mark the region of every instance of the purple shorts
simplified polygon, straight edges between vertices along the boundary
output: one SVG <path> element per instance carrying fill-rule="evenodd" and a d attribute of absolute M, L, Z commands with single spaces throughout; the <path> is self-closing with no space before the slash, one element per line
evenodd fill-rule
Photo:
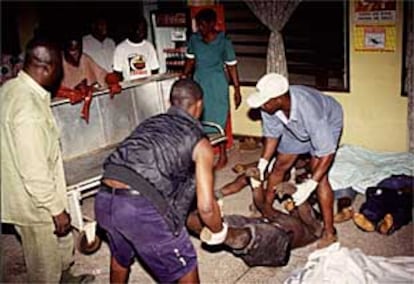
<path fill-rule="evenodd" d="M 143 262 L 148 266 L 155 277 L 162 282 L 174 282 L 196 268 L 197 262 L 197 256 L 185 227 L 178 236 L 174 236 L 167 224 L 150 201 L 141 195 L 135 196 L 116 195 L 109 193 L 100 191 L 96 196 L 95 201 L 95 213 L 98 224 L 106 231 L 112 256 L 116 259 L 118 263 L 124 267 L 129 267 L 134 260 L 135 250 Z"/>

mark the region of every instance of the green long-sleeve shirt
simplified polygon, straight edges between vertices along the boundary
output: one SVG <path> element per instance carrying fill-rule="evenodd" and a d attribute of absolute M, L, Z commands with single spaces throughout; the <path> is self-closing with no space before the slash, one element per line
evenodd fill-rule
<path fill-rule="evenodd" d="M 51 95 L 26 73 L 22 70 L 16 78 L 9 81 L 0 89 L 1 169 L 1 218 L 3 222 L 24 225 L 31 225 L 52 222 L 52 216 L 57 215 L 67 208 L 66 186 L 64 177 L 62 156 L 59 141 L 59 132 L 50 107 Z"/>

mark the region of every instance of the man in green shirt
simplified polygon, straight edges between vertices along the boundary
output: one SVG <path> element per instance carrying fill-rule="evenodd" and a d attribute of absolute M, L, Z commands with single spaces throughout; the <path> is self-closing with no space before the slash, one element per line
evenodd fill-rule
<path fill-rule="evenodd" d="M 1 168 L 1 219 L 3 223 L 13 224 L 21 238 L 22 242 L 28 276 L 28 282 L 35 283 L 83 282 L 93 280 L 93 275 L 73 276 L 69 271 L 73 261 L 73 237 L 71 233 L 71 221 L 68 208 L 61 150 L 59 143 L 59 132 L 50 107 L 51 97 L 49 90 L 61 81 L 62 63 L 60 51 L 55 45 L 45 40 L 35 39 L 28 44 L 26 50 L 26 56 L 23 69 L 17 77 L 4 84 L 0 90 Z"/>

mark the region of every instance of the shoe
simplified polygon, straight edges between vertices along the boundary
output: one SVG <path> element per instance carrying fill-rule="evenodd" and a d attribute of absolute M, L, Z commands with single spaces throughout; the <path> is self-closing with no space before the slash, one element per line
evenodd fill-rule
<path fill-rule="evenodd" d="M 317 245 L 317 249 L 321 249 L 329 246 L 334 243 L 338 241 L 338 239 L 336 229 L 334 229 L 334 233 L 333 234 L 329 234 L 324 230 L 322 234 L 322 237 L 318 240 Z"/>
<path fill-rule="evenodd" d="M 81 284 L 91 283 L 95 280 L 95 276 L 92 274 L 87 274 L 73 275 L 70 271 L 70 269 L 62 271 L 62 273 L 60 283 L 80 283 L 78 284 L 83 283 Z"/>
<path fill-rule="evenodd" d="M 394 224 L 392 215 L 388 213 L 388 214 L 385 215 L 383 220 L 381 222 L 378 228 L 378 231 L 382 234 L 389 234 L 392 232 L 393 222 Z"/>
<path fill-rule="evenodd" d="M 369 232 L 373 232 L 375 229 L 375 225 L 364 216 L 363 214 L 359 213 L 354 213 L 353 220 L 357 227 L 364 231 Z"/>
<path fill-rule="evenodd" d="M 353 218 L 354 212 L 352 207 L 346 207 L 348 208 L 344 208 L 334 216 L 334 223 L 340 223 L 348 221 Z"/>

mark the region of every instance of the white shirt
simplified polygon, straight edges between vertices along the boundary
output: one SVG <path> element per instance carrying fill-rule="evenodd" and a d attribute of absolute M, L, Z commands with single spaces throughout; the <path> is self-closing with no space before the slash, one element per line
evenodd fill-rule
<path fill-rule="evenodd" d="M 146 77 L 151 75 L 151 71 L 154 70 L 159 69 L 159 64 L 155 49 L 153 45 L 148 40 L 144 40 L 140 43 L 134 43 L 126 39 L 118 45 L 116 47 L 114 55 L 113 66 L 113 70 L 118 72 L 122 72 L 124 80 L 131 80 Z"/>
<path fill-rule="evenodd" d="M 110 38 L 105 38 L 103 42 L 98 40 L 90 34 L 83 37 L 83 52 L 89 55 L 94 61 L 108 72 L 112 72 L 113 57 L 115 49 L 115 41 Z"/>

